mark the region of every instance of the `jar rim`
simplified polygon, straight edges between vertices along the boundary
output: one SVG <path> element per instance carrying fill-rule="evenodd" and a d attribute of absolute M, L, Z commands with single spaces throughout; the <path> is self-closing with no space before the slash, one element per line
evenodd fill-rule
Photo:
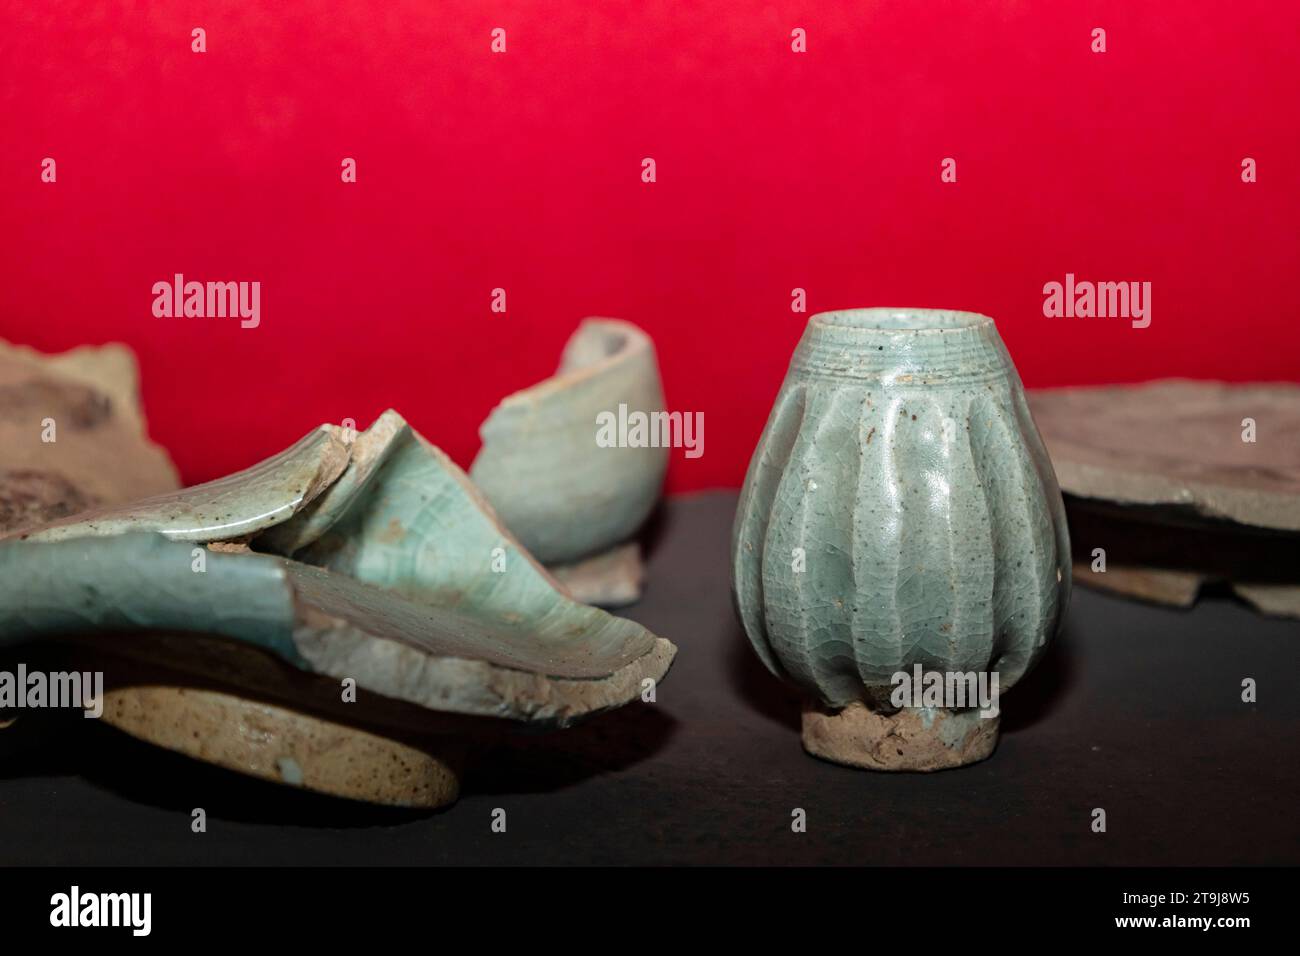
<path fill-rule="evenodd" d="M 808 321 L 812 324 L 868 332 L 939 334 L 975 329 L 993 325 L 993 318 L 980 313 L 947 309 L 900 307 L 865 307 L 815 313 Z"/>

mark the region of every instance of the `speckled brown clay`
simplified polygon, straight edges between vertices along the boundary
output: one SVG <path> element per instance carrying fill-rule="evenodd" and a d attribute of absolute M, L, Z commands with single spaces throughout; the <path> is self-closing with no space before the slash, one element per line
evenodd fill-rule
<path fill-rule="evenodd" d="M 309 714 L 208 689 L 167 686 L 141 686 L 105 691 L 104 721 L 140 740 L 257 778 L 353 800 L 400 807 L 435 808 L 453 803 L 459 794 L 458 756 L 438 753 Z"/>
<path fill-rule="evenodd" d="M 996 747 L 1000 717 L 983 718 L 977 710 L 957 711 L 942 709 L 904 709 L 890 715 L 875 712 L 856 702 L 837 712 L 815 704 L 805 704 L 802 720 L 802 742 L 807 753 L 832 762 L 871 770 L 928 772 L 963 766 L 986 759 Z"/>
<path fill-rule="evenodd" d="M 0 531 L 58 542 L 78 553 L 56 566 L 86 571 L 86 561 L 103 547 L 127 549 L 102 567 L 140 578 L 127 589 L 141 600 L 169 592 L 162 575 L 151 574 L 149 552 L 160 547 L 176 552 L 163 566 L 175 572 L 191 560 L 190 542 L 204 543 L 208 551 L 207 573 L 182 575 L 188 586 L 246 572 L 248 588 L 212 606 L 204 628 L 227 616 L 248 618 L 259 568 L 271 556 L 252 553 L 246 542 L 262 530 L 259 547 L 284 554 L 315 547 L 326 566 L 341 561 L 329 536 L 339 522 L 360 522 L 349 554 L 373 546 L 390 555 L 399 545 L 388 532 L 398 520 L 427 520 L 420 493 L 438 484 L 437 500 L 451 503 L 437 537 L 440 547 L 455 538 L 450 554 L 502 555 L 512 574 L 429 579 L 417 527 L 399 536 L 413 548 L 376 567 L 339 567 L 335 579 L 352 595 L 383 604 L 381 594 L 355 581 L 395 566 L 408 575 L 395 585 L 438 595 L 487 580 L 509 593 L 477 603 L 482 619 L 462 623 L 476 634 L 501 628 L 522 631 L 524 647 L 493 646 L 484 661 L 476 648 L 444 648 L 449 655 L 432 663 L 424 658 L 444 634 L 440 609 L 410 615 L 410 641 L 367 657 L 377 647 L 314 608 L 299 607 L 305 617 L 290 630 L 310 646 L 297 649 L 330 670 L 319 654 L 347 657 L 345 670 L 368 692 L 379 682 L 407 705 L 402 729 L 390 728 L 374 694 L 366 693 L 365 730 L 352 725 L 352 713 L 299 709 L 303 687 L 275 688 L 280 705 L 257 701 L 248 660 L 204 659 L 200 675 L 225 681 L 221 688 L 142 680 L 109 690 L 106 720 L 143 740 L 246 774 L 352 799 L 406 806 L 438 807 L 455 800 L 457 781 L 446 747 L 460 748 L 455 729 L 429 737 L 457 711 L 559 726 L 636 698 L 646 677 L 661 678 L 672 658 L 673 645 L 647 634 L 642 647 L 636 625 L 572 603 L 560 586 L 503 530 L 468 480 L 391 411 L 363 435 L 324 425 L 282 455 L 236 476 L 180 492 L 164 451 L 117 435 L 116 451 L 153 475 L 152 483 L 132 480 L 80 494 L 82 482 L 93 482 L 104 447 L 67 457 L 67 474 L 4 469 L 21 450 L 46 463 L 53 449 L 76 450 L 68 429 L 99 427 L 119 413 L 132 435 L 143 434 L 143 421 L 134 402 L 134 364 L 128 351 L 108 350 L 104 363 L 88 352 L 58 366 L 88 376 L 87 383 L 45 388 L 43 357 L 0 349 L 0 386 L 11 385 L 9 410 L 59 403 L 59 443 L 34 448 L 27 413 L 14 425 L 25 442 L 0 442 Z M 379 496 L 386 511 L 380 535 L 369 539 L 360 497 L 399 469 L 398 489 Z M 288 593 L 317 588 L 331 574 L 285 561 L 299 576 Z M 560 633 L 547 647 L 534 647 L 537 668 L 526 667 L 531 623 Z M 159 635 L 136 633 L 125 649 L 147 649 L 143 664 L 153 661 Z M 117 532 L 154 530 L 172 541 L 117 538 Z M 448 682 L 422 696 L 418 685 L 435 670 Z M 165 494 L 124 506 L 142 486 Z M 31 592 L 19 586 L 0 607 L 24 603 Z M 581 642 L 585 633 L 594 640 L 568 655 L 562 637 Z M 608 674 L 595 674 L 604 651 L 615 655 Z M 446 566 L 454 577 L 466 563 L 449 557 Z M 182 643 L 192 652 L 202 636 L 191 632 Z M 21 566 L 43 546 L 27 543 Z M 148 615 L 123 617 L 145 628 Z M 101 539 L 86 552 L 82 536 Z M 419 741 L 438 740 L 434 753 Z M 406 603 L 394 594 L 389 609 Z M 178 610 L 203 603 L 180 601 Z M 632 644 L 613 646 L 622 634 Z"/>
<path fill-rule="evenodd" d="M 619 607 L 639 601 L 644 573 L 644 567 L 639 543 L 631 542 L 571 565 L 551 566 L 548 570 L 577 602 L 600 606 Z"/>

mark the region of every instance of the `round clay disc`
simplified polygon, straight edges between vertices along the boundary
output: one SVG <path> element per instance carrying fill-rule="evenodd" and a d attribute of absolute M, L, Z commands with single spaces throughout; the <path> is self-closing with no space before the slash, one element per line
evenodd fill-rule
<path fill-rule="evenodd" d="M 391 806 L 437 808 L 456 801 L 460 782 L 451 762 L 420 748 L 356 728 L 269 703 L 200 688 L 145 685 L 106 690 L 102 720 L 143 741 L 250 776 L 344 798 Z"/>

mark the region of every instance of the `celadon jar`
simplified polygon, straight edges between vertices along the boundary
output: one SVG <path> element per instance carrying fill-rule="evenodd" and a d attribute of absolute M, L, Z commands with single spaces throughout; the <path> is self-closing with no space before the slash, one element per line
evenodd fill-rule
<path fill-rule="evenodd" d="M 751 460 L 736 514 L 732 545 L 732 594 L 747 637 L 770 672 L 804 690 L 803 744 L 811 754 L 840 763 L 880 770 L 937 770 L 982 760 L 996 747 L 1000 709 L 996 698 L 1025 677 L 1056 633 L 1070 596 L 1070 549 L 1062 498 L 1052 467 L 1027 406 L 1022 383 L 992 319 L 975 313 L 924 309 L 867 308 L 812 315 Z"/>

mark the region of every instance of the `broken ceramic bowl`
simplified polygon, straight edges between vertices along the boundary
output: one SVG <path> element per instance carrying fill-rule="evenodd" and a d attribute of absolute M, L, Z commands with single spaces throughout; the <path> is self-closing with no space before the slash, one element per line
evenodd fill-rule
<path fill-rule="evenodd" d="M 270 653 L 302 672 L 355 683 L 357 721 L 365 720 L 367 698 L 407 704 L 440 715 L 507 719 L 558 726 L 635 699 L 665 674 L 676 649 L 638 625 L 574 601 L 501 524 L 463 472 L 390 410 L 363 434 L 324 425 L 281 454 L 234 476 L 131 503 L 86 512 L 11 536 L 0 547 L 0 642 L 76 632 L 129 643 L 141 632 L 221 636 Z M 174 694 L 163 703 L 185 709 L 171 721 L 141 719 L 143 700 L 109 709 L 129 731 L 192 754 L 210 740 L 174 732 L 178 721 L 214 726 L 235 707 L 243 721 L 271 719 L 250 703 L 193 694 L 183 701 Z M 268 754 L 233 756 L 227 747 L 216 761 L 304 786 L 306 776 L 299 760 L 280 768 Z M 405 799 L 431 806 L 455 798 L 453 765 L 436 760 L 420 785 L 441 782 Z M 293 740 L 336 739 L 347 726 L 322 719 L 310 724 L 310 734 L 285 722 Z M 377 754 L 372 742 L 352 737 L 352 744 Z"/>
<path fill-rule="evenodd" d="M 733 589 L 740 618 L 755 650 L 772 673 L 803 688 L 810 701 L 803 716 L 803 741 L 808 752 L 836 762 L 881 770 L 934 770 L 974 762 L 990 755 L 997 741 L 997 704 L 982 700 L 1012 688 L 1041 656 L 1064 614 L 1070 590 L 1070 551 L 1061 494 L 1026 404 L 1019 378 L 990 318 L 970 313 L 917 309 L 858 309 L 811 317 L 749 466 L 733 532 Z M 946 693 L 931 698 L 936 675 Z"/>
<path fill-rule="evenodd" d="M 661 677 L 672 654 L 671 646 L 636 624 L 546 593 L 537 581 L 524 586 L 519 604 L 504 595 L 470 595 L 453 584 L 435 589 L 448 604 L 426 603 L 333 571 L 269 554 L 212 551 L 203 554 L 201 570 L 191 544 L 154 534 L 129 533 L 49 542 L 9 543 L 0 547 L 0 630 L 7 642 L 86 631 L 108 635 L 145 630 L 215 634 L 263 648 L 304 671 L 355 681 L 364 690 L 449 713 L 511 718 L 564 726 L 585 715 L 627 702 L 641 693 L 641 679 Z M 427 597 L 424 585 L 410 589 Z"/>
<path fill-rule="evenodd" d="M 469 473 L 502 520 L 529 552 L 546 565 L 582 600 L 605 605 L 629 604 L 640 594 L 640 556 L 633 537 L 653 510 L 661 491 L 668 455 L 667 447 L 603 447 L 597 441 L 599 415 L 663 412 L 664 400 L 653 344 L 642 330 L 622 320 L 586 319 L 565 346 L 556 376 L 504 399 L 481 426 L 482 446 Z"/>

